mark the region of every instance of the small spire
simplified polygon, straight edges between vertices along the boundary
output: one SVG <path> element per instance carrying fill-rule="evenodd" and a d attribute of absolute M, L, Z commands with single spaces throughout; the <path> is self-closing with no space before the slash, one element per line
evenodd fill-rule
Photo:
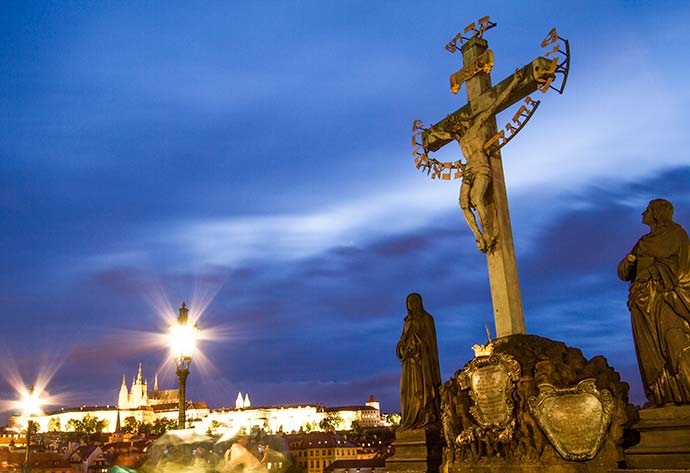
<path fill-rule="evenodd" d="M 154 386 L 153 388 L 154 392 L 158 392 L 158 376 L 156 371 L 154 379 Z"/>
<path fill-rule="evenodd" d="M 123 372 L 122 379 L 122 386 L 126 388 L 126 380 L 125 375 Z"/>
<path fill-rule="evenodd" d="M 178 321 L 178 323 L 183 325 L 187 323 L 188 319 L 188 314 L 189 310 L 186 306 L 185 302 L 183 302 L 182 305 L 179 310 Z"/>
<path fill-rule="evenodd" d="M 121 426 L 120 411 L 118 408 L 117 413 L 115 430 L 115 433 L 121 433 Z"/>
<path fill-rule="evenodd" d="M 142 369 L 142 364 L 140 361 L 139 365 L 137 377 L 137 382 L 138 384 L 142 384 L 143 380 Z"/>
<path fill-rule="evenodd" d="M 244 407 L 244 403 L 242 395 L 241 391 L 240 393 L 239 391 L 236 400 L 236 408 L 239 409 L 243 408 Z"/>

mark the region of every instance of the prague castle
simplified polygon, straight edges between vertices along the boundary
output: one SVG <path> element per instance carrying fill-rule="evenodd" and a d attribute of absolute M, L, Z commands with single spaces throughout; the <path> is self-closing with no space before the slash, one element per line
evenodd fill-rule
<path fill-rule="evenodd" d="M 148 391 L 148 381 L 143 378 L 142 367 L 140 362 L 137 376 L 132 378 L 132 384 L 130 390 L 127 389 L 126 378 L 123 373 L 122 382 L 118 397 L 118 409 L 135 409 L 144 406 L 151 406 L 164 404 L 177 403 L 178 399 L 178 390 L 175 389 L 159 391 L 158 386 L 158 378 L 156 373 L 154 380 L 153 391 Z"/>
<path fill-rule="evenodd" d="M 255 427 L 271 433 L 284 432 L 316 431 L 321 430 L 322 421 L 327 420 L 339 430 L 350 430 L 355 422 L 364 428 L 384 425 L 380 411 L 380 406 L 372 394 L 364 405 L 333 407 L 325 407 L 320 404 L 282 405 L 270 406 L 252 406 L 248 393 L 238 393 L 234 408 L 221 408 L 210 410 L 204 402 L 187 402 L 186 412 L 188 423 L 201 432 L 212 429 L 224 434 L 234 434 L 240 432 L 249 432 Z M 41 416 L 32 417 L 33 421 L 39 424 L 40 431 L 65 430 L 70 419 L 83 420 L 87 415 L 108 421 L 105 432 L 115 432 L 129 416 L 142 423 L 152 423 L 161 418 L 176 420 L 178 415 L 178 389 L 159 390 L 157 375 L 154 376 L 153 390 L 148 390 L 148 380 L 144 378 L 141 363 L 129 389 L 124 374 L 117 396 L 117 405 L 71 408 L 48 412 Z M 8 428 L 23 431 L 26 420 L 19 416 L 11 416 Z"/>

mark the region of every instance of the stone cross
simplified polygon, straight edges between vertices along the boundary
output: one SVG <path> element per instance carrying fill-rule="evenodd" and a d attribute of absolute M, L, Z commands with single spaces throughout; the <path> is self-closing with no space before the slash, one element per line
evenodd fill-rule
<path fill-rule="evenodd" d="M 451 90 L 456 93 L 463 83 L 466 87 L 468 103 L 422 133 L 424 151 L 436 151 L 451 141 L 456 140 L 460 144 L 465 160 L 460 204 L 470 227 L 475 234 L 478 248 L 487 254 L 488 269 L 497 337 L 525 333 L 525 327 L 509 211 L 501 156 L 497 146 L 492 148 L 485 145 L 498 140 L 495 115 L 526 97 L 525 103 L 539 104 L 526 96 L 538 89 L 545 90 L 553 77 L 555 61 L 544 57 L 539 57 L 493 87 L 489 72 L 493 63 L 493 55 L 484 39 L 476 35 L 460 47 L 465 67 L 451 76 Z M 515 133 L 515 128 L 508 125 L 506 129 Z M 472 210 L 477 212 L 478 223 Z"/>

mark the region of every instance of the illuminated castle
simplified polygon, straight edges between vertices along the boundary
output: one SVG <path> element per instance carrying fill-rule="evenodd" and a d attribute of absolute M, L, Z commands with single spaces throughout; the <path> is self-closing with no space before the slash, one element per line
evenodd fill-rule
<path fill-rule="evenodd" d="M 178 402 L 178 391 L 174 389 L 170 390 L 159 390 L 157 373 L 154 378 L 154 385 L 152 391 L 148 391 L 148 380 L 143 378 L 141 362 L 140 362 L 137 376 L 132 378 L 132 384 L 130 389 L 127 389 L 126 378 L 123 373 L 122 381 L 118 397 L 118 409 L 136 409 L 143 406 L 147 407 L 157 405 L 174 403 Z"/>

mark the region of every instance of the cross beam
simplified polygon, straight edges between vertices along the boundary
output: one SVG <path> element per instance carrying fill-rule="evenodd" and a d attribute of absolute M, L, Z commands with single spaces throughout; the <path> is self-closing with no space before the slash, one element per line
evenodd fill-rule
<path fill-rule="evenodd" d="M 472 116 L 488 108 L 504 90 L 508 88 L 512 78 L 508 77 L 503 80 L 466 104 L 439 122 L 423 132 L 422 136 L 424 149 L 435 152 L 453 140 L 449 139 L 441 139 L 431 136 L 431 130 L 438 128 L 445 129 L 448 125 L 449 118 L 464 115 Z M 530 94 L 538 90 L 544 75 L 550 68 L 552 60 L 544 57 L 538 57 L 530 63 L 524 66 L 519 70 L 524 77 L 529 79 L 523 81 L 511 92 L 506 100 L 498 106 L 497 114 L 503 111 Z"/>
<path fill-rule="evenodd" d="M 487 252 L 487 261 L 497 337 L 513 334 L 525 334 L 525 327 L 505 182 L 500 151 L 495 148 L 488 157 L 491 176 L 491 182 L 487 190 L 488 205 L 495 210 L 495 246 Z M 465 81 L 468 103 L 422 133 L 423 145 L 426 151 L 436 151 L 454 139 L 458 139 L 463 148 L 463 130 L 454 128 L 461 117 L 471 120 L 486 110 L 493 109 L 492 116 L 481 125 L 480 132 L 474 135 L 472 139 L 477 140 L 477 136 L 491 137 L 497 133 L 496 114 L 514 104 L 539 88 L 552 71 L 552 60 L 543 57 L 539 57 L 519 70 L 520 81 L 514 83 L 514 77 L 508 77 L 492 87 L 489 72 L 479 72 Z M 488 43 L 483 38 L 473 37 L 461 47 L 464 64 L 471 64 L 488 49 Z M 511 87 L 513 89 L 497 104 L 497 99 Z M 454 137 L 449 137 L 449 132 L 454 133 Z M 464 156 L 469 165 L 469 156 Z"/>

